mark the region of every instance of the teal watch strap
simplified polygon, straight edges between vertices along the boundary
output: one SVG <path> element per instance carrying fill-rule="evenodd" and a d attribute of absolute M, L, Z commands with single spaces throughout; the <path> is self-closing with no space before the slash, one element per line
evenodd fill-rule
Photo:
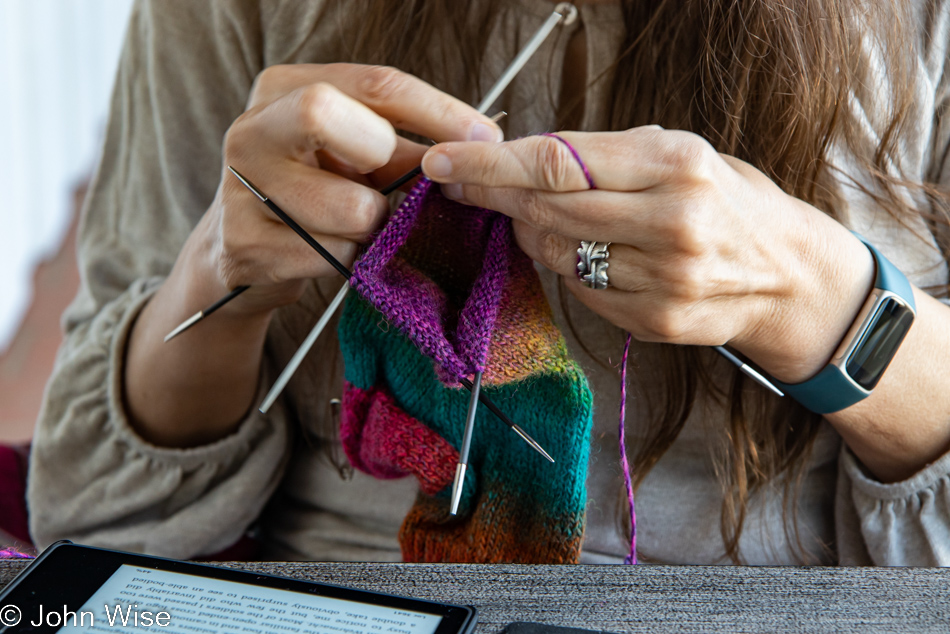
<path fill-rule="evenodd" d="M 824 367 L 818 374 L 802 383 L 796 384 L 786 384 L 773 379 L 773 383 L 781 390 L 812 411 L 821 414 L 825 414 L 839 411 L 851 406 L 867 397 L 870 393 L 858 388 L 841 367 L 829 364 Z"/>
<path fill-rule="evenodd" d="M 901 272 L 871 244 L 866 241 L 863 237 L 855 233 L 854 235 L 860 239 L 870 250 L 876 263 L 876 271 L 875 288 L 888 290 L 901 297 L 916 313 L 916 307 L 912 287 L 905 275 Z"/>
<path fill-rule="evenodd" d="M 865 340 L 865 334 L 874 328 L 877 320 L 881 319 L 879 308 L 887 299 L 882 299 L 879 293 L 873 291 L 866 303 L 876 302 L 868 311 L 862 311 L 868 321 L 854 336 L 849 336 L 839 347 L 833 360 L 811 379 L 797 384 L 790 384 L 774 381 L 777 387 L 814 412 L 824 414 L 840 411 L 870 396 L 871 391 L 861 386 L 848 372 L 847 366 L 848 358 L 840 358 L 842 351 L 856 342 L 866 344 L 864 351 L 867 355 L 867 346 L 874 346 Z M 903 274 L 872 245 L 861 236 L 854 233 L 868 248 L 875 261 L 876 271 L 874 288 L 880 291 L 886 291 L 893 304 L 893 295 L 909 308 L 911 322 L 916 309 L 911 284 Z M 897 338 L 897 344 L 889 351 L 892 358 L 906 331 Z M 885 368 L 890 357 L 885 357 L 883 364 Z M 906 309 L 898 308 L 906 313 Z"/>

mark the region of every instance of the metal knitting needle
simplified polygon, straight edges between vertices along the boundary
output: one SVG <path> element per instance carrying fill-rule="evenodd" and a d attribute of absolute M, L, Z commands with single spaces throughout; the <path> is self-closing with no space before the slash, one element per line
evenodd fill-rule
<path fill-rule="evenodd" d="M 480 392 L 482 377 L 482 372 L 476 372 L 469 403 L 466 422 L 455 477 L 452 488 L 450 514 L 454 516 L 457 514 L 463 488 L 464 479 L 467 469 L 476 413 Z"/>
<path fill-rule="evenodd" d="M 715 346 L 716 350 L 727 359 L 736 365 L 741 371 L 764 387 L 781 397 L 785 396 L 783 392 L 773 384 L 764 376 L 760 373 L 737 357 L 723 346 Z"/>
<path fill-rule="evenodd" d="M 302 237 L 348 280 L 352 277 L 352 273 L 331 254 L 327 251 L 301 227 L 245 177 L 232 167 L 227 166 L 231 172 L 289 226 Z M 347 284 L 340 290 L 306 340 L 292 359 L 291 364 L 296 359 L 296 365 L 291 369 L 289 364 L 280 377 L 286 377 L 279 389 L 272 389 L 261 408 L 266 412 L 263 405 L 271 406 L 302 359 L 334 313 L 342 303 L 343 297 L 350 286 Z M 540 453 L 553 462 L 549 454 L 521 428 L 510 421 L 490 399 L 479 391 L 478 400 L 483 403 L 501 420 Z M 463 380 L 463 386 L 474 392 L 474 387 L 469 381 Z"/>
<path fill-rule="evenodd" d="M 495 84 L 478 105 L 477 110 L 481 113 L 486 112 L 542 44 L 558 23 L 565 19 L 565 15 L 558 11 L 562 5 L 558 5 L 549 17 L 528 42 L 509 65 Z"/>
<path fill-rule="evenodd" d="M 259 411 L 266 414 L 284 389 L 304 358 L 309 352 L 313 345 L 343 301 L 350 287 L 346 282 L 340 289 L 321 317 L 285 367 L 259 407 Z"/>
<path fill-rule="evenodd" d="M 210 306 L 198 312 L 186 320 L 164 337 L 164 342 L 168 342 L 217 310 L 238 296 L 251 286 L 239 286 L 234 289 Z"/>
<path fill-rule="evenodd" d="M 483 394 L 479 393 L 479 401 L 483 404 L 493 413 L 508 424 L 510 428 L 534 449 L 552 463 L 556 462 L 545 450 L 518 425 L 508 421 L 504 415 L 493 402 L 486 398 Z M 460 380 L 461 385 L 472 392 L 474 388 L 472 383 L 467 377 Z"/>
<path fill-rule="evenodd" d="M 180 324 L 163 339 L 167 342 L 190 328 L 247 290 L 251 286 L 239 286 L 207 308 L 200 311 Z M 405 174 L 382 189 L 380 193 L 385 196 L 391 193 L 414 178 L 421 174 L 421 164 Z M 490 119 L 496 123 L 508 114 L 504 111 L 500 111 Z M 260 197 L 260 191 L 251 186 L 250 190 Z M 246 185 L 248 184 L 246 180 L 237 173 L 234 174 Z"/>

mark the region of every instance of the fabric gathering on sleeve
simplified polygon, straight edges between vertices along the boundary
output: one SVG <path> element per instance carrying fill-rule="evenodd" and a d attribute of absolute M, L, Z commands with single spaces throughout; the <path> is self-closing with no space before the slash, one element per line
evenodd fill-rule
<path fill-rule="evenodd" d="M 882 483 L 873 476 L 847 446 L 843 444 L 838 463 L 838 476 L 835 507 L 836 541 L 840 565 L 923 566 L 950 566 L 950 453 L 946 453 L 906 480 L 894 483 Z M 906 177 L 934 184 L 945 191 L 950 182 L 950 163 L 946 160 L 950 149 L 950 123 L 946 116 L 950 102 L 950 76 L 947 72 L 948 51 L 950 47 L 950 2 L 938 1 L 915 3 L 920 40 L 913 132 L 902 151 Z M 888 255 L 917 286 L 934 294 L 947 306 L 947 253 L 941 251 L 941 244 L 946 245 L 947 228 L 938 222 L 928 226 L 917 218 L 908 231 L 888 214 L 879 213 L 857 220 L 857 230 L 872 234 Z M 917 196 L 918 204 L 931 206 L 932 202 Z M 907 425 L 913 425 L 914 413 L 907 412 Z"/>
<path fill-rule="evenodd" d="M 142 439 L 130 425 L 122 401 L 123 354 L 131 325 L 161 280 L 149 279 L 138 281 L 78 331 L 60 356 L 31 458 L 30 499 L 32 534 L 41 546 L 66 537 L 83 543 L 171 557 L 186 558 L 217 552 L 235 543 L 258 515 L 282 476 L 288 455 L 288 435 L 284 413 L 278 404 L 267 417 L 253 409 L 230 435 L 214 443 L 190 449 L 160 448 Z M 256 403 L 269 381 L 265 371 Z"/>
<path fill-rule="evenodd" d="M 140 0 L 134 5 L 114 88 L 102 156 L 85 202 L 79 234 L 80 291 L 63 317 L 65 335 L 49 385 L 33 443 L 27 494 L 33 539 L 39 548 L 59 539 L 180 558 L 210 554 L 232 545 L 258 517 L 283 475 L 289 455 L 287 414 L 280 403 L 265 416 L 252 409 L 229 436 L 209 445 L 186 449 L 160 448 L 145 441 L 132 429 L 123 406 L 122 379 L 126 342 L 135 319 L 168 274 L 188 236 L 213 199 L 220 178 L 222 138 L 233 120 L 243 112 L 248 93 L 262 63 L 259 9 L 252 3 L 196 3 L 179 0 Z M 261 391 L 273 379 L 266 356 L 258 379 Z"/>

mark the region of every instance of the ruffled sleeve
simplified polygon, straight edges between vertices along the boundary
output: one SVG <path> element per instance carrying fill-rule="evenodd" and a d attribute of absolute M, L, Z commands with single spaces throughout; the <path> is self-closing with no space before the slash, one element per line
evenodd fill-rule
<path fill-rule="evenodd" d="M 210 445 L 188 449 L 157 448 L 141 439 L 130 426 L 122 403 L 123 350 L 134 319 L 160 282 L 160 278 L 136 281 L 126 292 L 105 307 L 92 321 L 74 331 L 70 344 L 63 348 L 48 392 L 31 459 L 29 498 L 32 535 L 40 547 L 58 539 L 184 559 L 217 552 L 236 542 L 258 515 L 276 487 L 289 455 L 287 426 L 279 402 L 267 418 L 254 410 L 231 435 Z M 265 372 L 261 388 L 269 383 Z"/>
<path fill-rule="evenodd" d="M 29 475 L 28 498 L 33 539 L 41 547 L 59 539 L 183 558 L 216 552 L 235 542 L 259 514 L 283 474 L 289 453 L 287 416 L 279 403 L 267 417 L 253 410 L 230 436 L 206 446 L 180 450 L 156 447 L 139 438 L 130 426 L 123 406 L 122 381 L 125 345 L 135 318 L 168 273 L 188 235 L 212 201 L 221 173 L 221 143 L 228 126 L 243 111 L 246 98 L 263 62 L 258 3 L 238 1 L 140 0 L 134 7 L 114 90 L 102 157 L 86 203 L 79 236 L 80 292 L 64 316 L 65 340 L 59 352 L 35 434 Z M 269 367 L 262 368 L 260 385 L 270 384 Z"/>
<path fill-rule="evenodd" d="M 884 484 L 874 479 L 846 447 L 840 455 L 836 508 L 837 539 L 840 565 L 932 566 L 950 566 L 950 454 L 945 455 L 909 479 L 898 483 Z"/>

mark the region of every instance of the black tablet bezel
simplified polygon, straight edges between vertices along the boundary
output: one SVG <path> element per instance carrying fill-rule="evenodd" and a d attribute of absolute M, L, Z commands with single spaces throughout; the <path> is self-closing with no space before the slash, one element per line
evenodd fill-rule
<path fill-rule="evenodd" d="M 58 627 L 36 628 L 29 627 L 30 621 L 35 620 L 40 605 L 77 611 L 124 564 L 245 584 L 432 614 L 443 617 L 435 634 L 466 634 L 474 628 L 477 617 L 474 607 L 448 604 L 277 576 L 186 561 L 175 560 L 79 545 L 68 542 L 60 542 L 50 546 L 0 594 L 0 606 L 15 605 L 22 611 L 22 618 L 18 626 L 5 628 L 0 624 L 0 634 L 24 631 L 56 631 Z"/>

